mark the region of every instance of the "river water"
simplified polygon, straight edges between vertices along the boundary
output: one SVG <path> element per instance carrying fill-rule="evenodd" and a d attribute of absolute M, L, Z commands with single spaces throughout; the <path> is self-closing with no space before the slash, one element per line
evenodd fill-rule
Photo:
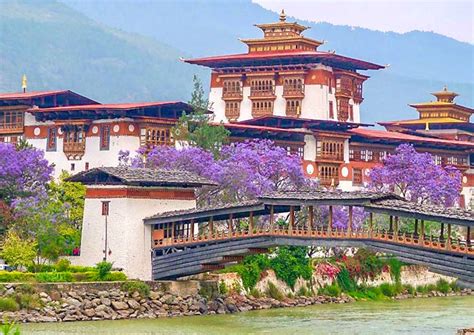
<path fill-rule="evenodd" d="M 295 308 L 288 308 L 246 312 L 229 315 L 220 315 L 166 318 L 150 320 L 130 320 L 81 322 L 46 324 L 30 324 L 21 326 L 22 334 L 48 335 L 71 334 L 144 335 L 167 334 L 179 335 L 196 334 L 216 335 L 243 334 L 356 334 L 454 334 L 458 328 L 474 327 L 474 297 L 450 297 L 411 299 L 399 301 L 367 302 L 359 302 L 348 304 L 332 304 Z"/>

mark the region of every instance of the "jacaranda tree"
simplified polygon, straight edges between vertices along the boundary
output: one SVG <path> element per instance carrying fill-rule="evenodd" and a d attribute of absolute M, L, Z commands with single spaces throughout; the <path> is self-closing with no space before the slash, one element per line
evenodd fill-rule
<path fill-rule="evenodd" d="M 453 206 L 459 198 L 462 187 L 462 176 L 459 170 L 451 166 L 442 166 L 436 164 L 431 154 L 427 153 L 418 153 L 411 144 L 403 144 L 396 148 L 395 153 L 389 156 L 384 160 L 383 165 L 372 169 L 369 176 L 371 180 L 369 187 L 378 190 L 395 192 L 410 201 L 420 203 L 429 203 L 447 206 Z"/>
<path fill-rule="evenodd" d="M 300 158 L 295 155 L 288 155 L 287 151 L 268 140 L 254 140 L 237 143 L 222 146 L 217 159 L 211 152 L 197 147 L 188 147 L 180 149 L 164 146 L 157 146 L 150 150 L 145 148 L 139 149 L 137 155 L 131 158 L 129 152 L 123 152 L 120 159 L 122 163 L 138 167 L 143 167 L 186 170 L 192 172 L 216 182 L 220 186 L 204 190 L 199 197 L 200 203 L 221 203 L 252 199 L 264 193 L 283 189 L 287 190 L 313 186 L 311 182 L 306 178 L 303 172 Z"/>

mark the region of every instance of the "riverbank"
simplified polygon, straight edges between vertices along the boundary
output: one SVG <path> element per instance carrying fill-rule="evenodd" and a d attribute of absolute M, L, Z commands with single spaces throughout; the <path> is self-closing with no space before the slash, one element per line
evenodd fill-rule
<path fill-rule="evenodd" d="M 223 314 L 230 314 L 247 311 L 289 307 L 299 307 L 326 304 L 343 304 L 355 301 L 350 296 L 343 294 L 338 297 L 334 297 L 322 295 L 310 296 L 286 297 L 282 296 L 277 299 L 269 297 L 257 297 L 234 294 L 226 296 L 219 293 L 219 283 L 211 281 L 170 281 L 166 282 L 126 282 L 70 284 L 45 284 L 32 286 L 25 284 L 6 284 L 2 300 L 4 305 L 5 297 L 30 298 L 30 306 L 16 311 L 6 311 L 0 312 L 0 318 L 6 318 L 19 323 L 85 321 L 130 319 L 148 319 L 181 316 Z M 412 296 L 406 293 L 400 294 L 391 299 L 400 299 L 441 296 L 474 295 L 473 291 L 466 289 L 461 291 L 444 294 L 434 291 L 423 294 L 414 293 Z M 32 297 L 39 300 L 34 304 Z"/>

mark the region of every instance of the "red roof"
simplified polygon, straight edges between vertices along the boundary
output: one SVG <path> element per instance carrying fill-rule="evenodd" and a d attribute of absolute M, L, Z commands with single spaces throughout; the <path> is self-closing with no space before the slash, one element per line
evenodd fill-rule
<path fill-rule="evenodd" d="M 176 106 L 188 107 L 189 105 L 183 102 L 177 101 L 165 101 L 163 102 L 150 102 L 128 103 L 104 104 L 78 105 L 47 108 L 30 108 L 29 111 L 34 113 L 35 112 L 51 112 L 74 111 L 99 110 L 125 110 L 141 108 L 150 107 Z"/>
<path fill-rule="evenodd" d="M 20 92 L 0 93 L 0 99 L 3 100 L 12 100 L 27 99 L 40 97 L 52 95 L 66 93 L 70 91 L 66 90 L 57 90 L 55 91 L 42 91 Z"/>
<path fill-rule="evenodd" d="M 375 130 L 363 128 L 355 128 L 348 131 L 353 134 L 372 139 L 381 139 L 397 141 L 421 143 L 428 143 L 442 145 L 453 145 L 458 147 L 462 146 L 474 148 L 474 143 L 472 142 L 461 141 L 441 139 L 435 138 L 424 137 L 412 135 L 396 132 L 392 132 L 380 130 Z"/>
<path fill-rule="evenodd" d="M 70 90 L 52 90 L 50 91 L 40 91 L 20 92 L 0 93 L 0 100 L 6 101 L 15 100 L 25 100 L 38 98 L 59 95 L 67 95 L 79 98 L 81 103 L 98 104 L 98 102 L 74 92 Z"/>
<path fill-rule="evenodd" d="M 242 62 L 250 60 L 259 61 L 257 60 L 280 59 L 293 59 L 291 58 L 305 59 L 311 61 L 327 61 L 333 63 L 342 63 L 361 70 L 376 70 L 384 68 L 384 66 L 348 57 L 343 56 L 328 52 L 318 51 L 301 51 L 288 50 L 286 51 L 266 52 L 235 54 L 191 59 L 183 60 L 188 63 L 212 67 L 230 66 L 238 62 Z"/>

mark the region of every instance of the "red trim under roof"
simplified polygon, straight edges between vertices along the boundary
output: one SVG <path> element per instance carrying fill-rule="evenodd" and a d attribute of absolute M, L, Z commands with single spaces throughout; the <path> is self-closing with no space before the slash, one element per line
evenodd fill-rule
<path fill-rule="evenodd" d="M 346 128 L 351 128 L 363 126 L 373 126 L 372 124 L 368 124 L 330 120 L 313 119 L 297 117 L 287 116 L 267 115 L 269 116 L 262 116 L 247 120 L 238 122 L 240 124 L 257 125 L 261 125 L 265 126 L 272 122 L 283 123 L 285 122 L 290 123 L 297 123 L 299 127 L 303 127 L 308 128 L 313 126 L 314 127 L 325 125 Z M 296 125 L 292 125 L 292 127 L 296 127 Z"/>
<path fill-rule="evenodd" d="M 252 130 L 265 131 L 283 133 L 309 134 L 312 134 L 312 132 L 307 130 L 293 129 L 285 129 L 272 127 L 262 126 L 251 125 L 239 123 L 228 123 L 226 124 L 214 123 L 212 124 L 218 125 L 222 125 L 226 128 L 230 128 L 246 130 Z"/>
<path fill-rule="evenodd" d="M 105 104 L 87 105 L 78 105 L 57 107 L 47 108 L 31 108 L 27 111 L 34 113 L 39 112 L 50 112 L 73 111 L 83 111 L 90 110 L 88 111 L 109 110 L 124 110 L 140 108 L 151 107 L 181 106 L 185 107 L 189 107 L 189 105 L 183 102 L 177 101 L 165 101 L 163 102 L 152 102 L 130 103 Z"/>
<path fill-rule="evenodd" d="M 188 63 L 211 67 L 220 67 L 231 64 L 232 62 L 250 60 L 281 59 L 290 58 L 310 59 L 314 58 L 317 61 L 325 60 L 346 63 L 358 69 L 365 70 L 374 70 L 383 69 L 384 66 L 373 63 L 360 60 L 328 52 L 318 51 L 293 51 L 260 52 L 240 54 L 236 54 L 216 56 L 192 59 L 185 59 L 184 61 Z"/>
<path fill-rule="evenodd" d="M 81 95 L 70 90 L 52 90 L 50 91 L 40 91 L 20 92 L 0 93 L 0 100 L 6 100 L 4 101 L 13 100 L 21 100 L 38 98 L 55 95 L 64 94 L 70 94 L 84 99 L 88 101 L 93 104 L 97 104 L 99 103 L 87 97 Z"/>
<path fill-rule="evenodd" d="M 434 138 L 423 137 L 396 132 L 392 132 L 380 130 L 375 130 L 363 128 L 357 128 L 348 130 L 348 132 L 357 135 L 367 138 L 374 139 L 380 139 L 398 141 L 422 143 L 457 146 L 459 147 L 462 146 L 472 148 L 474 148 L 474 142 L 459 141 L 453 140 L 449 140 Z"/>

